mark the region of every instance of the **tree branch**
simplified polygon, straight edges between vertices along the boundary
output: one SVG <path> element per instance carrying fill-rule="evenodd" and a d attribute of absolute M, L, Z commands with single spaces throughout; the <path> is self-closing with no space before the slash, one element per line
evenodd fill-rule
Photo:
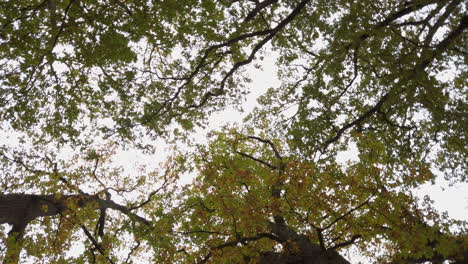
<path fill-rule="evenodd" d="M 213 96 L 221 95 L 224 91 L 225 86 L 228 79 L 241 67 L 252 62 L 255 57 L 256 53 L 267 43 L 275 36 L 298 15 L 310 0 L 302 0 L 287 17 L 283 20 L 274 28 L 269 30 L 263 31 L 264 33 L 268 34 L 266 37 L 255 45 L 247 59 L 236 63 L 234 65 L 227 73 L 223 78 L 220 84 L 220 88 L 215 92 L 211 91 L 206 93 L 202 99 L 200 103 L 190 105 L 189 108 L 197 108 L 205 105 L 209 98 Z"/>
<path fill-rule="evenodd" d="M 272 5 L 279 1 L 277 0 L 265 0 L 257 4 L 253 10 L 249 12 L 244 21 L 245 22 L 247 22 L 253 19 L 264 9 L 271 5 Z"/>
<path fill-rule="evenodd" d="M 248 139 L 253 139 L 261 142 L 265 144 L 268 144 L 272 149 L 275 154 L 276 157 L 281 160 L 282 158 L 282 157 L 271 140 L 265 139 L 255 136 L 247 136 L 246 138 L 242 138 L 239 140 Z"/>
<path fill-rule="evenodd" d="M 347 216 L 354 212 L 355 211 L 359 209 L 365 205 L 367 205 L 371 197 L 367 199 L 367 200 L 356 207 L 350 210 L 344 214 L 337 218 L 325 227 L 321 229 L 324 230 L 326 230 L 332 226 L 339 221 L 343 219 Z"/>
<path fill-rule="evenodd" d="M 362 237 L 359 233 L 358 235 L 354 235 L 350 240 L 340 243 L 336 244 L 332 247 L 329 249 L 334 250 L 351 245 L 355 243 L 356 241 L 357 240 Z"/>
<path fill-rule="evenodd" d="M 80 226 L 80 227 L 96 249 L 98 250 L 100 254 L 106 257 L 109 262 L 109 263 L 114 264 L 114 263 L 112 260 L 106 253 L 102 247 L 92 235 L 87 228 L 83 225 Z"/>
<path fill-rule="evenodd" d="M 242 152 L 236 151 L 236 153 L 242 156 L 250 159 L 257 162 L 262 164 L 268 167 L 273 170 L 275 170 L 279 168 L 267 162 L 254 157 L 248 154 Z"/>

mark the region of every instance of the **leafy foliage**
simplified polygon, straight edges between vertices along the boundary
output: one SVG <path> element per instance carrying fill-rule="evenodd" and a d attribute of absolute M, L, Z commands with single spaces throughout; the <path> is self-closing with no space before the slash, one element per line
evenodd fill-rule
<path fill-rule="evenodd" d="M 362 1 L 351 3 L 344 1 L 333 6 L 315 5 L 295 23 L 305 22 L 288 28 L 285 32 L 284 45 L 278 44 L 280 73 L 283 82 L 280 87 L 271 89 L 261 100 L 262 105 L 254 115 L 258 123 L 265 119 L 273 120 L 272 133 L 286 131 L 296 150 L 306 158 L 320 156 L 324 159 L 335 156 L 336 152 L 347 148 L 352 143 L 359 145 L 362 134 L 370 134 L 385 147 L 388 158 L 384 164 L 399 164 L 423 160 L 446 172 L 447 177 L 454 181 L 466 181 L 466 149 L 465 145 L 467 128 L 463 115 L 466 111 L 466 51 L 462 43 L 466 43 L 465 30 L 467 17 L 461 15 L 466 6 L 459 1 L 416 1 L 403 4 L 399 1 L 382 1 L 378 3 Z M 284 112 L 292 107 L 293 112 Z M 341 7 L 341 12 L 333 11 Z"/>
<path fill-rule="evenodd" d="M 9 130 L 24 135 L 17 146 L 1 146 L 0 223 L 12 225 L 8 232 L 2 225 L 3 263 L 18 263 L 24 258 L 51 263 L 125 263 L 138 262 L 177 263 L 347 263 L 342 251 L 351 247 L 378 263 L 465 262 L 468 255 L 466 222 L 455 220 L 433 208 L 431 197 L 415 197 L 412 192 L 423 184 L 434 181 L 439 170 L 453 184 L 466 183 L 467 167 L 467 34 L 468 20 L 466 3 L 461 0 L 370 1 L 248 0 L 181 0 L 145 1 L 30 0 L 0 2 L 0 120 L 3 132 Z M 207 116 L 229 105 L 241 106 L 249 80 L 247 65 L 258 66 L 265 56 L 276 56 L 281 84 L 268 90 L 259 100 L 259 106 L 249 115 L 242 128 L 226 127 L 220 132 L 212 132 L 208 144 L 172 149 L 173 155 L 156 169 L 142 168 L 130 173 L 112 164 L 116 150 L 131 143 L 135 147 L 148 149 L 155 139 L 166 138 L 186 139 L 195 128 L 207 125 Z M 339 152 L 351 150 L 357 153 L 357 159 L 344 164 L 336 161 Z M 78 154 L 70 159 L 60 156 L 68 146 Z M 182 184 L 181 176 L 193 178 L 193 182 Z"/>
<path fill-rule="evenodd" d="M 277 150 L 283 148 L 280 142 L 273 142 L 259 137 L 242 135 L 235 131 L 227 133 L 217 133 L 208 147 L 202 147 L 194 156 L 194 163 L 200 174 L 182 196 L 186 206 L 179 206 L 184 213 L 180 218 L 187 221 L 181 225 L 182 235 L 175 241 L 184 241 L 185 254 L 208 257 L 214 263 L 227 261 L 240 262 L 244 259 L 256 259 L 260 253 L 279 248 L 294 252 L 295 243 L 284 241 L 272 234 L 271 222 L 281 216 L 291 229 L 302 234 L 325 250 L 335 250 L 354 244 L 359 247 L 361 253 L 374 257 L 379 256 L 377 249 L 384 249 L 379 258 L 380 263 L 393 259 L 442 257 L 449 258 L 463 253 L 462 241 L 466 239 L 459 233 L 450 231 L 451 226 L 463 224 L 438 213 L 432 208 L 430 200 L 420 201 L 412 195 L 412 186 L 428 181 L 432 176 L 418 166 L 412 167 L 412 175 L 396 174 L 391 170 L 381 168 L 380 164 L 363 159 L 343 166 L 333 162 L 325 165 L 299 160 L 293 156 L 284 156 Z M 459 240 L 446 238 L 461 236 Z M 275 196 L 275 192 L 280 192 L 281 196 Z"/>

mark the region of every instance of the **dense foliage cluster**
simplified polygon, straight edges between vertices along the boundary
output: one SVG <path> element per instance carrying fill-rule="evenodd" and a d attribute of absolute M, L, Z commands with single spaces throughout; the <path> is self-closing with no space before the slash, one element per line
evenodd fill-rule
<path fill-rule="evenodd" d="M 0 217 L 1 229 L 2 260 L 6 264 L 29 260 L 56 263 L 351 263 L 354 255 L 344 254 L 350 248 L 376 263 L 466 263 L 468 259 L 468 236 L 466 222 L 456 220 L 433 208 L 431 198 L 413 196 L 414 189 L 443 175 L 452 184 L 467 183 L 467 93 L 468 26 L 467 3 L 461 0 L 364 1 L 292 0 L 165 0 L 161 1 L 17 0 L 0 2 L 0 133 L 20 135 L 18 143 L 0 145 Z M 209 126 L 208 115 L 229 106 L 241 107 L 249 88 L 249 66 L 259 66 L 265 56 L 277 57 L 279 85 L 268 89 L 243 124 L 208 134 L 208 144 L 192 143 L 188 152 L 176 144 L 170 157 L 157 168 L 140 168 L 131 172 L 113 165 L 114 152 L 123 147 L 150 150 L 154 140 L 169 139 L 186 142 L 195 128 Z M 337 154 L 352 149 L 358 157 L 344 164 L 337 161 Z M 71 157 L 62 156 L 65 148 L 77 154 Z M 181 184 L 182 178 L 193 177 L 189 184 Z"/>

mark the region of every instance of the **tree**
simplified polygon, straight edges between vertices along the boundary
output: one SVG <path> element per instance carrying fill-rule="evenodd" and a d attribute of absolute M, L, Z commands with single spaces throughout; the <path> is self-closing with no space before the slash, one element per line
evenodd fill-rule
<path fill-rule="evenodd" d="M 8 191 L 0 196 L 0 222 L 10 224 L 12 227 L 4 241 L 6 245 L 3 263 L 18 263 L 20 250 L 23 249 L 32 257 L 48 259 L 49 263 L 61 263 L 68 261 L 79 263 L 101 261 L 116 263 L 115 256 L 109 256 L 115 251 L 124 250 L 127 245 L 123 239 L 132 234 L 136 236 L 147 227 L 156 223 L 138 214 L 152 199 L 166 197 L 172 193 L 170 187 L 177 175 L 177 170 L 166 169 L 165 173 L 147 172 L 142 168 L 139 176 L 122 174 L 122 169 L 106 166 L 114 149 L 110 146 L 103 146 L 103 148 L 92 151 L 81 157 L 74 157 L 66 163 L 53 161 L 53 157 L 46 156 L 42 159 L 33 159 L 34 154 L 2 153 L 3 171 L 12 173 L 2 175 L 2 190 Z M 90 250 L 75 258 L 68 258 L 63 253 L 73 248 L 76 239 L 81 243 L 89 243 Z M 120 203 L 113 201 L 113 195 L 120 199 Z M 89 242 L 83 242 L 83 234 Z M 129 193 L 133 198 L 125 198 Z M 158 215 L 156 210 L 150 215 Z M 152 191 L 144 192 L 140 191 L 147 189 Z M 90 194 L 84 190 L 94 191 Z M 37 229 L 45 231 L 37 233 Z M 34 193 L 40 194 L 26 194 L 25 192 Z M 142 194 L 149 196 L 142 198 Z M 115 241 L 122 238 L 122 242 Z M 155 189 L 156 184 L 161 185 Z"/>
<path fill-rule="evenodd" d="M 378 162 L 362 159 L 344 166 L 332 162 L 325 165 L 299 160 L 294 156 L 284 156 L 285 148 L 279 141 L 273 141 L 256 136 L 247 136 L 232 129 L 230 133 L 217 133 L 208 147 L 203 147 L 194 156 L 195 165 L 199 171 L 198 177 L 184 195 L 185 206 L 178 207 L 183 212 L 179 219 L 186 219 L 182 226 L 187 228 L 176 241 L 184 241 L 184 254 L 202 255 L 200 263 L 219 263 L 228 260 L 237 264 L 257 260 L 261 263 L 350 263 L 337 251 L 355 244 L 362 254 L 367 254 L 380 263 L 438 263 L 444 260 L 451 260 L 455 263 L 464 263 L 463 256 L 466 252 L 466 231 L 452 233 L 448 227 L 460 224 L 436 212 L 427 199 L 420 204 L 411 192 L 414 186 L 432 179 L 430 173 L 415 163 L 412 174 L 401 177 L 379 166 Z M 374 142 L 368 148 L 377 151 L 373 154 L 378 157 L 385 154 Z M 187 233 L 191 238 L 183 240 Z"/>
<path fill-rule="evenodd" d="M 408 162 L 426 162 L 443 171 L 454 181 L 466 181 L 467 169 L 463 158 L 466 154 L 465 141 L 467 128 L 462 115 L 466 112 L 466 97 L 460 92 L 466 88 L 466 45 L 462 44 L 466 39 L 467 16 L 457 15 L 467 7 L 459 1 L 417 1 L 402 3 L 398 1 L 383 1 L 377 4 L 362 1 L 348 6 L 338 18 L 332 10 L 339 8 L 340 4 L 320 8 L 315 12 L 309 12 L 306 21 L 315 21 L 309 25 L 299 24 L 289 28 L 283 40 L 289 44 L 280 47 L 283 83 L 280 87 L 270 90 L 262 100 L 263 107 L 256 112 L 257 120 L 264 120 L 271 116 L 274 124 L 272 131 L 286 131 L 298 152 L 306 157 L 334 158 L 337 152 L 348 148 L 351 143 L 359 144 L 360 135 L 372 134 L 387 147 L 388 158 L 384 164 L 400 164 Z M 321 40 L 321 45 L 306 45 Z M 283 111 L 292 108 L 292 113 Z"/>
<path fill-rule="evenodd" d="M 225 132 L 213 133 L 211 142 L 206 146 L 200 145 L 196 152 L 177 156 L 166 163 L 163 173 L 143 173 L 126 177 L 122 172 L 106 169 L 107 154 L 101 151 L 88 154 L 81 163 L 76 157 L 60 171 L 55 164 L 49 164 L 51 171 L 31 169 L 30 165 L 14 158 L 7 158 L 21 167 L 15 174 L 16 179 L 21 171 L 25 173 L 23 181 L 37 183 L 33 177 L 40 177 L 43 182 L 40 193 L 55 193 L 51 195 L 38 195 L 11 193 L 0 196 L 0 220 L 13 226 L 8 236 L 4 263 L 17 263 L 19 251 L 22 247 L 32 256 L 45 259 L 50 263 L 77 262 L 124 263 L 130 260 L 141 261 L 145 253 L 150 253 L 152 262 L 161 263 L 350 263 L 341 251 L 354 244 L 361 254 L 371 256 L 379 263 L 439 263 L 444 260 L 450 260 L 454 263 L 465 263 L 467 250 L 466 223 L 454 220 L 434 209 L 428 196 L 421 202 L 411 194 L 414 187 L 431 180 L 434 175 L 418 164 L 413 165 L 411 174 L 397 174 L 379 165 L 379 158 L 385 155 L 385 148 L 379 147 L 379 143 L 370 139 L 366 149 L 373 152 L 374 160 L 365 159 L 344 165 L 336 163 L 322 164 L 299 159 L 294 155 L 285 155 L 289 150 L 283 142 L 250 135 L 252 130 L 241 133 L 234 128 Z M 81 241 L 88 249 L 74 257 L 68 257 L 62 252 L 72 249 L 74 239 L 84 236 L 87 241 Z M 176 181 L 185 169 L 198 174 L 191 184 L 182 186 Z M 81 190 L 89 184 L 98 194 L 89 194 Z M 30 189 L 26 184 L 7 186 L 13 190 L 21 188 Z M 44 234 L 34 234 L 36 228 L 49 231 Z M 120 203 L 114 202 L 113 197 L 128 198 Z"/>
<path fill-rule="evenodd" d="M 450 219 L 431 208 L 429 196 L 421 202 L 410 194 L 414 188 L 435 178 L 433 171 L 439 170 L 454 184 L 466 181 L 466 58 L 468 17 L 466 3 L 460 0 L 368 1 L 318 1 L 302 0 L 280 1 L 82 1 L 3 1 L 1 15 L 0 119 L 3 125 L 32 139 L 32 151 L 2 147 L 2 191 L 0 195 L 0 220 L 13 226 L 6 240 L 6 262 L 17 263 L 22 248 L 32 257 L 45 258 L 50 262 L 125 262 L 148 251 L 155 262 L 194 262 L 327 263 L 347 263 L 342 254 L 344 248 L 354 245 L 380 262 L 399 263 L 439 262 L 449 259 L 462 264 L 467 258 L 466 223 Z M 200 146 L 190 155 L 177 155 L 162 166 L 159 173 L 144 171 L 139 175 L 126 176 L 121 170 L 111 168 L 104 164 L 112 155 L 106 147 L 93 151 L 94 139 L 106 139 L 122 145 L 148 146 L 148 139 L 170 136 L 184 137 L 196 126 L 205 126 L 207 115 L 229 104 L 238 104 L 246 92 L 248 77 L 245 67 L 273 54 L 278 54 L 280 86 L 269 90 L 260 100 L 260 106 L 252 113 L 244 130 L 230 129 L 217 135 L 207 147 Z M 65 161 L 53 153 L 50 146 L 69 146 L 83 151 L 80 157 Z M 343 165 L 336 162 L 337 153 L 354 147 L 359 154 L 359 161 Z M 63 256 L 77 238 L 88 249 L 77 257 Z M 176 183 L 182 173 L 198 174 L 193 183 L 183 187 Z"/>

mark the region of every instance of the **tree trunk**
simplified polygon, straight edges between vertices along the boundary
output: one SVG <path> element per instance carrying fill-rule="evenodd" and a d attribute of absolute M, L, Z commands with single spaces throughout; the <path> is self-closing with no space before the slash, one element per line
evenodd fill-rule
<path fill-rule="evenodd" d="M 57 198 L 52 195 L 42 195 L 20 194 L 5 194 L 0 196 L 0 224 L 6 223 L 19 226 L 26 226 L 31 221 L 39 217 L 56 215 L 63 211 L 66 207 L 66 201 L 75 196 L 64 196 L 61 198 Z"/>
<path fill-rule="evenodd" d="M 312 242 L 304 235 L 300 235 L 286 225 L 270 222 L 270 229 L 280 240 L 288 243 L 292 250 L 280 252 L 265 252 L 261 254 L 259 261 L 260 264 L 268 264 L 272 263 L 279 264 L 351 264 L 334 250 L 324 250 L 318 245 Z"/>
<path fill-rule="evenodd" d="M 22 246 L 22 240 L 26 226 L 33 220 L 40 217 L 51 216 L 57 215 L 70 208 L 72 204 L 78 208 L 82 207 L 91 203 L 96 203 L 96 209 L 100 209 L 102 213 L 107 209 L 117 210 L 131 218 L 144 224 L 149 225 L 149 221 L 133 213 L 129 209 L 110 200 L 101 199 L 97 196 L 89 195 L 39 195 L 18 193 L 0 195 L 0 224 L 9 224 L 13 226 L 12 230 L 8 234 L 6 254 L 2 264 L 17 264 L 19 260 L 19 256 Z"/>

